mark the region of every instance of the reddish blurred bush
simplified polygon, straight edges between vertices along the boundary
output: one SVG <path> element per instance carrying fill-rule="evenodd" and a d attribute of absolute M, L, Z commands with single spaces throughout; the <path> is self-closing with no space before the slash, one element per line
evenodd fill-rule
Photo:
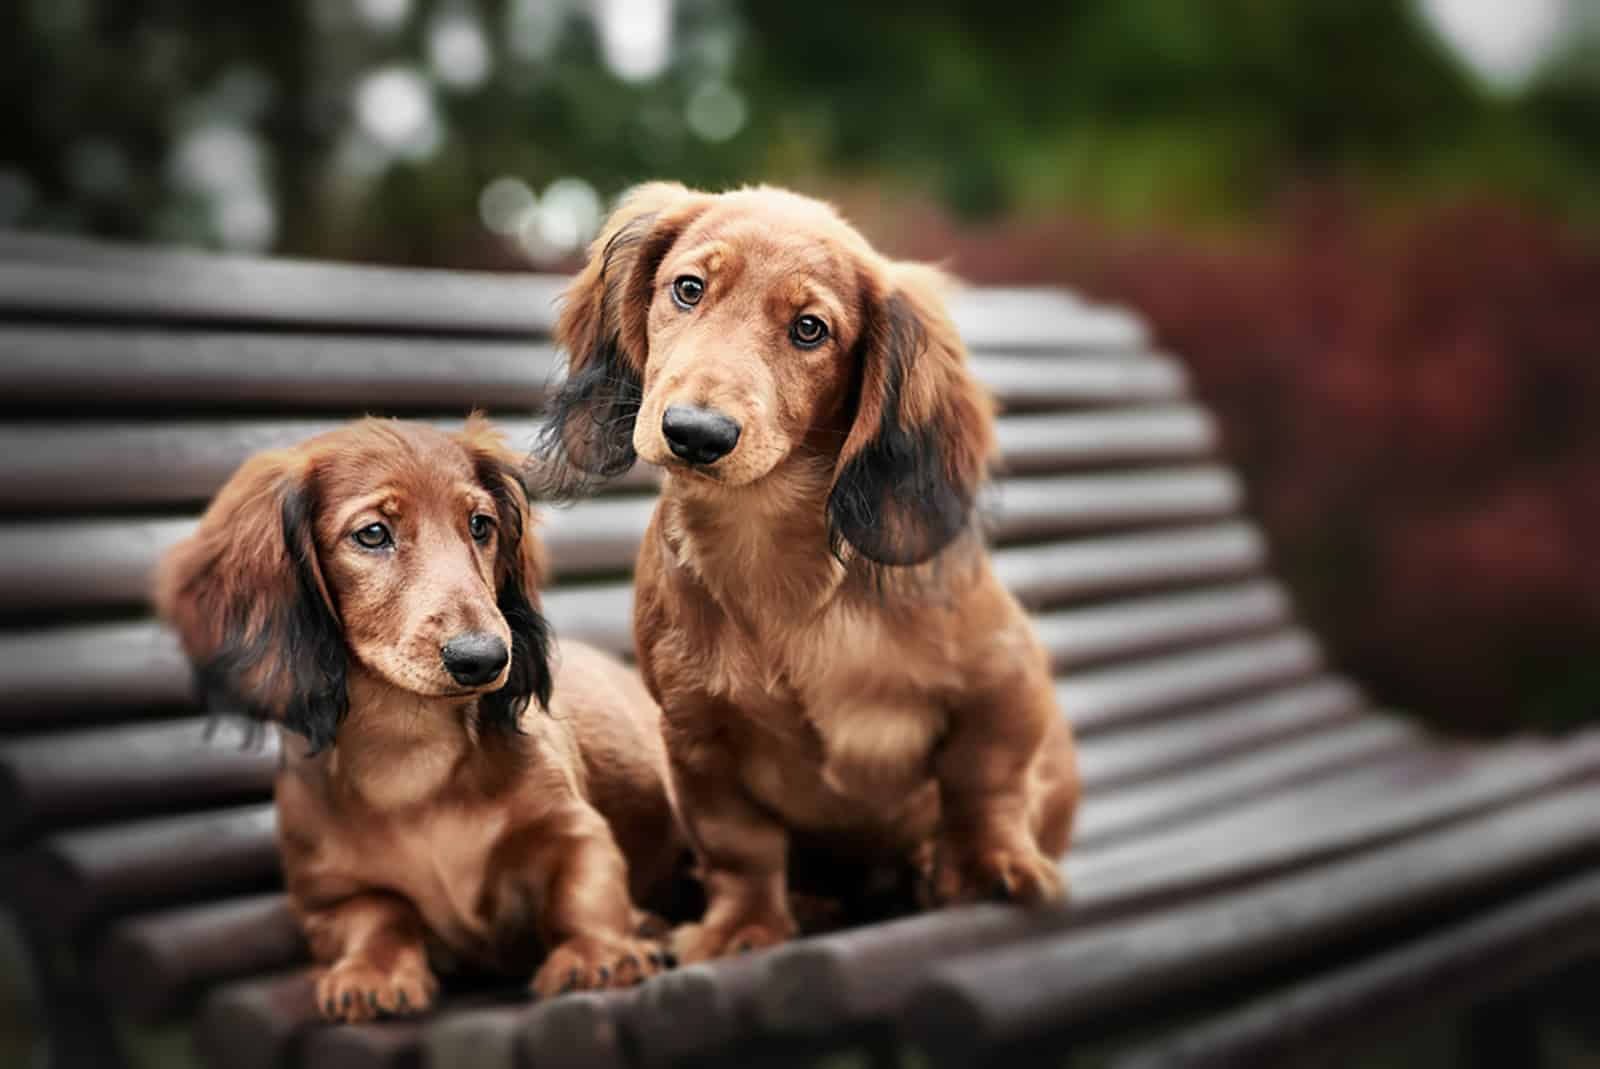
<path fill-rule="evenodd" d="M 955 265 L 971 278 L 1042 280 L 1053 262 L 1055 277 L 1095 296 L 1133 306 L 1151 321 L 1160 343 L 1187 362 L 1197 390 L 1219 417 L 1230 455 L 1242 471 L 1283 573 L 1336 658 L 1385 702 L 1415 711 L 1443 727 L 1466 731 L 1558 726 L 1600 718 L 1600 249 L 1532 216 L 1494 204 L 1440 206 L 1414 217 L 1376 216 L 1337 194 L 1305 195 L 1284 209 L 1282 224 L 1255 236 L 1223 242 L 1181 236 L 1121 240 L 1062 223 L 981 236 L 922 230 L 912 251 L 937 255 L 936 239 L 951 238 Z"/>

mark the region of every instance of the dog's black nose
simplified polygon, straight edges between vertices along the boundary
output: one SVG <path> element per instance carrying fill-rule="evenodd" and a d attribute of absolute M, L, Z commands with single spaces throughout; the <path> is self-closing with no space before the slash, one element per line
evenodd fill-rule
<path fill-rule="evenodd" d="M 505 643 L 497 636 L 482 632 L 462 634 L 452 639 L 441 648 L 441 655 L 444 665 L 452 677 L 461 685 L 474 686 L 489 682 L 496 678 L 509 660 L 509 652 Z"/>
<path fill-rule="evenodd" d="M 726 416 L 713 410 L 688 405 L 669 405 L 665 411 L 662 422 L 662 432 L 672 452 L 679 457 L 694 464 L 705 465 L 713 463 L 733 450 L 739 438 L 741 429 L 738 423 Z"/>

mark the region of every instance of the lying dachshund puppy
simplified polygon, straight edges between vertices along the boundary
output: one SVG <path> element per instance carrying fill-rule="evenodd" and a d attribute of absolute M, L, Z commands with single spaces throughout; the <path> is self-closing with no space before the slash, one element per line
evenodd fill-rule
<path fill-rule="evenodd" d="M 668 795 L 657 708 L 634 673 L 595 649 L 563 642 L 556 658 L 539 606 L 540 548 L 516 461 L 487 422 L 476 416 L 456 435 L 414 423 L 368 420 L 247 461 L 223 488 L 192 535 L 167 554 L 155 580 L 158 609 L 179 634 L 214 709 L 242 712 L 282 724 L 285 757 L 276 781 L 278 836 L 291 902 L 321 967 L 317 1001 L 328 1018 L 353 1020 L 425 1010 L 437 991 L 429 957 L 526 977 L 546 952 L 532 984 L 536 994 L 634 984 L 663 967 L 662 949 L 635 936 L 642 915 L 632 905 L 666 880 L 682 847 Z"/>
<path fill-rule="evenodd" d="M 678 932 L 679 956 L 692 961 L 784 941 L 796 931 L 786 886 L 790 848 L 802 842 L 908 860 L 932 904 L 996 897 L 1034 903 L 1064 894 L 1056 863 L 1067 847 L 1079 788 L 1071 732 L 1055 701 L 1048 659 L 1018 602 L 998 583 L 973 523 L 973 502 L 995 444 L 991 401 L 968 371 L 962 342 L 944 307 L 938 271 L 884 259 L 826 204 L 768 187 L 709 196 L 667 183 L 636 188 L 617 209 L 567 293 L 557 332 L 569 353 L 570 375 L 555 403 L 545 445 L 566 487 L 623 471 L 639 457 L 666 470 L 663 493 L 641 548 L 636 579 L 635 639 L 645 679 L 662 707 L 673 783 L 709 898 L 704 922 Z"/>

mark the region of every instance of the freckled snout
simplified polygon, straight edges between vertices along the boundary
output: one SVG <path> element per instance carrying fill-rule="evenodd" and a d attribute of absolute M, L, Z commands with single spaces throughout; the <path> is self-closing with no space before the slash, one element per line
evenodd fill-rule
<path fill-rule="evenodd" d="M 491 682 L 497 678 L 509 661 L 509 651 L 505 642 L 498 636 L 483 632 L 469 632 L 453 638 L 441 648 L 441 657 L 447 671 L 456 682 L 465 686 L 478 686 Z"/>
<path fill-rule="evenodd" d="M 709 465 L 731 452 L 739 440 L 741 427 L 736 421 L 716 410 L 689 405 L 673 404 L 666 408 L 662 421 L 662 434 L 673 454 L 682 459 L 696 465 Z"/>

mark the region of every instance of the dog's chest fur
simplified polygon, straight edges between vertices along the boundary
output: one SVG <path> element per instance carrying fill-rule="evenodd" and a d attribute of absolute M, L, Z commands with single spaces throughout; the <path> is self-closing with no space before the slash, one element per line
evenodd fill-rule
<path fill-rule="evenodd" d="M 530 908 L 511 871 L 496 862 L 496 850 L 517 831 L 512 818 L 526 808 L 507 799 L 501 804 L 466 804 L 457 796 L 460 756 L 452 747 L 414 744 L 403 752 L 383 757 L 384 775 L 358 777 L 340 773 L 338 749 L 323 759 L 329 764 L 314 777 L 297 777 L 292 769 L 279 777 L 279 813 L 286 830 L 285 843 L 296 851 L 296 876 L 311 898 L 339 897 L 366 890 L 386 890 L 405 898 L 419 913 L 434 942 L 455 956 L 488 968 L 506 967 L 506 949 L 520 947 L 528 933 Z M 323 826 L 313 830 L 297 826 L 296 791 L 316 791 L 324 809 Z"/>
<path fill-rule="evenodd" d="M 845 571 L 831 556 L 816 551 L 822 531 L 786 532 L 753 547 L 716 532 L 678 530 L 667 538 L 677 614 L 671 634 L 658 639 L 698 688 L 732 706 L 750 724 L 740 770 L 748 790 L 801 827 L 836 827 L 895 818 L 931 783 L 930 755 L 946 727 L 945 697 L 961 689 L 959 661 L 941 639 L 946 629 L 918 625 L 915 615 L 889 612 L 844 590 Z"/>

